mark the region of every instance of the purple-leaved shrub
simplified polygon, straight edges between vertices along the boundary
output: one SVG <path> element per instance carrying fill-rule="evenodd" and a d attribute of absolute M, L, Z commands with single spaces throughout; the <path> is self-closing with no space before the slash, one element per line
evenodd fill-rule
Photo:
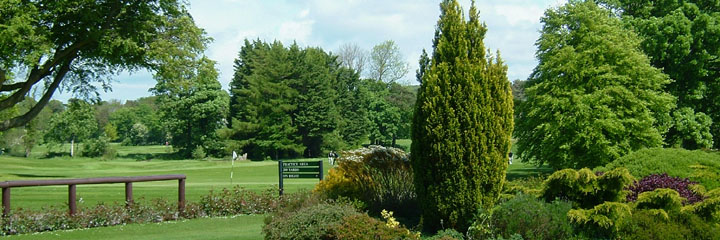
<path fill-rule="evenodd" d="M 691 190 L 690 186 L 698 183 L 689 180 L 688 178 L 672 177 L 665 173 L 661 174 L 652 174 L 645 177 L 638 181 L 634 182 L 631 186 L 627 188 L 630 192 L 626 197 L 628 202 L 632 202 L 636 201 L 638 196 L 640 193 L 652 191 L 661 188 L 668 188 L 676 191 L 684 198 L 683 205 L 692 204 L 703 200 L 703 196 Z"/>

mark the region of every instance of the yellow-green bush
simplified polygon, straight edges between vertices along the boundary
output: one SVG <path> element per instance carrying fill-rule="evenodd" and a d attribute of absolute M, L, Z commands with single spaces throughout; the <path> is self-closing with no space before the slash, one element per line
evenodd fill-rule
<path fill-rule="evenodd" d="M 606 202 L 589 209 L 574 209 L 569 211 L 567 215 L 572 222 L 580 226 L 580 228 L 585 234 L 589 234 L 589 237 L 611 237 L 616 235 L 620 228 L 621 228 L 630 220 L 629 218 L 632 214 L 631 207 L 624 203 L 612 202 Z"/>
<path fill-rule="evenodd" d="M 366 148 L 342 152 L 337 160 L 337 166 L 331 169 L 327 177 L 317 185 L 314 191 L 324 194 L 330 198 L 347 198 L 360 200 L 365 203 L 367 208 L 375 213 L 383 209 L 391 210 L 403 216 L 418 211 L 413 183 L 413 173 L 406 153 L 396 148 L 387 148 L 379 146 L 371 146 Z"/>
<path fill-rule="evenodd" d="M 662 188 L 653 191 L 641 193 L 635 203 L 635 208 L 640 209 L 659 209 L 671 213 L 680 211 L 682 207 L 682 203 L 684 200 L 677 191 L 672 189 Z"/>
<path fill-rule="evenodd" d="M 544 183 L 542 196 L 547 201 L 552 201 L 556 199 L 560 199 L 572 201 L 578 206 L 584 208 L 590 208 L 607 201 L 619 201 L 624 198 L 625 194 L 624 188 L 629 184 L 633 182 L 634 178 L 630 175 L 627 169 L 621 168 L 614 169 L 598 176 L 588 168 L 584 168 L 579 170 L 567 169 L 557 171 L 550 176 Z"/>

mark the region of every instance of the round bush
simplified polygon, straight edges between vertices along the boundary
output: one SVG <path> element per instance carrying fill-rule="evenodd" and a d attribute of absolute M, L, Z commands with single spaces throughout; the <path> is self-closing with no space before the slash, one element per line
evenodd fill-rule
<path fill-rule="evenodd" d="M 499 205 L 492 215 L 492 224 L 495 228 L 498 234 L 504 237 L 510 237 L 516 233 L 520 234 L 525 239 L 565 239 L 573 235 L 573 228 L 566 216 L 568 212 L 572 207 L 572 203 L 561 201 L 555 201 L 551 203 L 547 203 L 531 195 L 521 194 L 510 200 Z"/>
<path fill-rule="evenodd" d="M 334 229 L 338 226 L 343 224 L 343 219 L 350 216 L 362 215 L 350 206 L 322 203 L 315 205 L 300 209 L 292 213 L 277 213 L 265 219 L 266 224 L 263 230 L 266 239 L 295 239 L 299 240 L 304 239 L 310 240 L 323 239 L 333 239 L 334 233 Z"/>

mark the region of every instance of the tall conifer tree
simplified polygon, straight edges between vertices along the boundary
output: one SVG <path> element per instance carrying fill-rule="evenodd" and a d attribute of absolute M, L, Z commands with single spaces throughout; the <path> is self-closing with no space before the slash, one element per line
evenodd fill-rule
<path fill-rule="evenodd" d="M 432 55 L 430 63 L 422 74 L 422 83 L 418 94 L 413 122 L 412 151 L 411 159 L 415 173 L 415 185 L 421 207 L 424 227 L 428 230 L 438 229 L 443 221 L 445 227 L 451 227 L 464 232 L 471 223 L 473 216 L 479 208 L 487 208 L 494 204 L 502 187 L 507 166 L 507 157 L 510 147 L 510 138 L 513 128 L 513 105 L 510 84 L 507 78 L 507 68 L 498 55 L 494 57 L 487 54 L 483 43 L 486 27 L 479 22 L 479 14 L 473 3 L 469 13 L 469 20 L 465 19 L 461 8 L 456 0 L 445 0 L 440 4 L 441 14 L 437 23 Z"/>

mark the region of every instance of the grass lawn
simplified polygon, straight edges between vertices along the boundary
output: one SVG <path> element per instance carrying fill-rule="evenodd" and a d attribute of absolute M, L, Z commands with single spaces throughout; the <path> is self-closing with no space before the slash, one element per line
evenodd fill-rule
<path fill-rule="evenodd" d="M 113 160 L 107 160 L 80 157 L 72 158 L 66 156 L 50 158 L 44 158 L 44 147 L 39 147 L 30 158 L 14 157 L 6 155 L 0 156 L 0 181 L 49 179 L 60 178 L 77 178 L 174 174 L 187 174 L 186 187 L 186 197 L 188 201 L 196 201 L 213 189 L 218 190 L 236 185 L 252 190 L 261 190 L 278 187 L 277 161 L 267 161 L 255 162 L 251 161 L 235 162 L 233 184 L 230 183 L 231 162 L 227 159 L 193 160 L 170 160 L 168 147 L 163 146 L 117 146 L 119 157 Z M 207 218 L 155 224 L 136 224 L 121 226 L 30 234 L 8 237 L 8 239 L 250 239 L 260 239 L 264 216 L 237 216 L 230 218 Z M 12 209 L 22 208 L 39 209 L 50 206 L 67 208 L 67 186 L 45 186 L 47 187 L 12 188 Z M 100 202 L 121 204 L 124 199 L 124 184 L 102 184 L 98 185 L 77 185 L 78 207 L 92 206 Z M 177 199 L 177 181 L 133 183 L 133 193 L 136 200 L 144 199 L 164 198 L 172 201 Z M 535 166 L 522 163 L 516 158 L 514 163 L 508 167 L 507 180 L 552 172 L 549 168 L 539 168 Z M 286 192 L 295 192 L 301 189 L 312 189 L 319 180 L 309 179 L 286 179 L 284 183 Z M 322 160 L 326 171 L 330 168 L 325 158 L 299 159 L 303 161 Z M 399 144 L 409 147 L 410 140 L 398 140 Z"/>
<path fill-rule="evenodd" d="M 120 157 L 113 160 L 107 160 L 77 157 L 73 158 L 68 157 L 40 158 L 34 156 L 30 158 L 13 157 L 5 155 L 0 156 L 0 181 L 69 178 L 158 175 L 167 174 L 183 174 L 187 175 L 186 186 L 186 197 L 188 201 L 197 201 L 212 189 L 218 190 L 236 185 L 252 190 L 261 190 L 278 187 L 277 161 L 265 161 L 257 162 L 249 161 L 235 162 L 233 178 L 233 184 L 230 183 L 231 162 L 227 160 L 165 160 L 155 159 L 151 156 L 166 154 L 165 146 L 153 146 L 133 147 L 123 146 L 118 149 Z M 43 187 L 33 187 L 13 188 L 11 192 L 12 208 L 24 208 L 37 209 L 47 206 L 67 206 L 67 186 L 47 186 Z M 78 207 L 91 206 L 101 202 L 108 203 L 124 201 L 124 184 L 77 185 Z M 133 195 L 136 200 L 144 199 L 164 198 L 171 200 L 177 199 L 177 181 L 133 183 Z M 285 191 L 289 193 L 304 189 L 312 189 L 319 180 L 313 179 L 286 179 L 284 183 Z M 148 156 L 148 160 L 138 161 L 135 157 L 139 155 Z M 328 163 L 324 160 L 325 170 L 329 169 Z M 304 161 L 325 159 L 300 159 Z"/>
<path fill-rule="evenodd" d="M 151 239 L 155 240 L 170 239 L 240 239 L 263 239 L 261 231 L 263 224 L 264 215 L 243 215 L 234 217 L 222 218 L 206 218 L 169 222 L 145 224 L 134 224 L 108 227 L 84 229 L 47 232 L 5 237 L 3 239 L 13 240 L 48 239 L 46 240 L 73 239 L 103 239 L 107 240 L 118 239 L 132 239 L 136 240 Z"/>

